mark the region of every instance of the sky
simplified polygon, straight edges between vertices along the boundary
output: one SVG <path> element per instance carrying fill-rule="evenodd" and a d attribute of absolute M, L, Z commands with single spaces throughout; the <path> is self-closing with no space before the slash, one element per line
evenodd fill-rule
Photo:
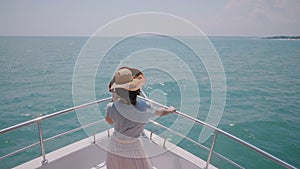
<path fill-rule="evenodd" d="M 187 20 L 201 29 L 204 34 L 211 36 L 265 36 L 288 35 L 293 36 L 300 35 L 300 0 L 118 0 L 22 0 L 0 0 L 0 36 L 65 36 L 89 36 L 96 32 L 99 28 L 115 19 L 128 15 L 140 12 L 162 12 L 178 16 Z"/>

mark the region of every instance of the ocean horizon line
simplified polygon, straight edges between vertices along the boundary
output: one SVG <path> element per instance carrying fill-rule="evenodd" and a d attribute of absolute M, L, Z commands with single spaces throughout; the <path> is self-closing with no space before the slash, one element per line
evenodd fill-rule
<path fill-rule="evenodd" d="M 231 35 L 208 35 L 203 37 L 222 38 L 260 38 L 269 39 L 279 37 L 287 37 L 291 38 L 296 37 L 300 37 L 297 35 L 283 35 L 265 36 L 257 36 Z M 87 36 L 89 35 L 0 35 L 0 37 L 32 37 L 30 38 L 39 37 L 56 38 L 89 38 L 93 36 L 94 35 Z M 191 38 L 196 36 L 198 35 L 168 35 L 170 36 L 183 37 L 187 38 Z M 105 36 L 98 36 L 101 37 L 108 38 L 112 38 L 123 37 L 122 35 L 118 35 L 114 36 L 112 35 L 109 35 Z"/>

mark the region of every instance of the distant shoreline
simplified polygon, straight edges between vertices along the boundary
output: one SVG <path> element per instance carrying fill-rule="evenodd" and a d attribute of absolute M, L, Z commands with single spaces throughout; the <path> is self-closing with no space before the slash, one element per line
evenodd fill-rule
<path fill-rule="evenodd" d="M 272 36 L 270 37 L 262 37 L 262 39 L 287 39 L 290 40 L 288 39 L 295 40 L 300 39 L 300 36 Z"/>
<path fill-rule="evenodd" d="M 300 36 L 265 36 L 267 37 L 259 36 L 227 36 L 217 35 L 219 36 L 212 35 L 208 35 L 204 37 L 213 38 L 248 38 L 261 39 L 280 40 L 300 40 Z M 0 38 L 90 38 L 94 36 L 89 36 L 67 35 L 0 35 Z M 193 38 L 195 36 L 189 36 L 173 35 L 177 37 L 189 38 Z M 103 36 L 101 37 L 108 38 L 118 38 L 123 36 Z M 94 37 L 96 37 L 95 35 Z"/>

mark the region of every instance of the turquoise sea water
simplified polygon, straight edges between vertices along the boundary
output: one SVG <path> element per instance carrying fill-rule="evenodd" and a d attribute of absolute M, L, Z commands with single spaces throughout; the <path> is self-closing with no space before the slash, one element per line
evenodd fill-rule
<path fill-rule="evenodd" d="M 226 103 L 223 115 L 218 127 L 282 159 L 295 166 L 300 168 L 300 65 L 300 40 L 270 40 L 255 38 L 246 38 L 212 37 L 210 39 L 219 54 L 225 70 L 227 89 Z M 73 72 L 77 57 L 87 38 L 71 37 L 0 37 L 0 122 L 0 129 L 35 118 L 38 114 L 47 114 L 73 106 L 72 91 L 72 84 Z M 175 48 L 178 52 L 184 53 L 183 59 L 193 71 L 197 69 L 196 76 L 201 99 L 198 118 L 204 121 L 209 108 L 211 96 L 209 78 L 202 63 L 194 62 L 192 53 L 162 39 L 158 42 L 144 37 L 127 41 L 126 45 L 119 44 L 116 51 L 111 51 L 103 61 L 103 65 L 98 69 L 95 82 L 97 97 L 109 96 L 106 86 L 116 66 L 122 61 L 122 57 L 126 56 L 138 49 L 145 47 L 157 48 L 166 45 L 166 50 Z M 246 168 L 280 168 L 259 155 L 248 150 L 220 135 L 215 150 L 228 157 Z M 150 68 L 145 73 L 149 79 L 144 89 L 146 93 L 156 95 L 152 90 L 164 91 L 168 103 L 173 105 L 180 109 L 179 101 L 181 96 L 177 85 L 169 75 Z M 38 141 L 38 134 L 35 124 L 0 136 L 0 156 Z M 80 126 L 76 114 L 72 113 L 42 122 L 44 137 L 48 138 L 58 133 Z M 1 161 L 0 168 L 10 168 L 30 159 L 40 156 L 40 149 L 37 147 Z M 77 133 L 60 138 L 45 144 L 47 152 L 87 136 L 83 131 Z M 194 148 L 192 144 L 183 140 L 178 145 L 206 159 L 207 152 Z M 213 157 L 212 162 L 221 168 L 234 168 L 217 157 Z M 201 128 L 194 125 L 187 135 L 197 140 L 200 132 Z M 169 118 L 162 118 L 158 121 L 170 126 L 175 116 Z M 146 62 L 156 62 L 150 56 Z M 189 99 L 190 104 L 195 104 L 193 98 Z M 211 138 L 204 144 L 211 145 Z M 179 68 L 177 73 L 181 73 Z"/>

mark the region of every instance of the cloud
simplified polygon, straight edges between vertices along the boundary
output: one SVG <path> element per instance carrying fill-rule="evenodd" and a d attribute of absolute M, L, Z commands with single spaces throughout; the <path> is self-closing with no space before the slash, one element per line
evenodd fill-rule
<path fill-rule="evenodd" d="M 32 1 L 21 3 L 17 3 L 14 1 L 0 1 L 0 20 L 1 24 L 0 31 L 0 35 L 21 35 L 25 34 L 36 35 L 89 35 L 102 26 L 112 20 L 125 15 L 137 12 L 145 12 L 157 11 L 169 13 L 185 18 L 189 20 L 203 30 L 207 35 L 248 36 L 259 36 L 285 34 L 288 35 L 300 35 L 300 0 L 226 0 L 216 1 L 194 0 L 188 2 L 180 1 L 165 1 L 163 2 L 156 0 L 152 3 L 136 3 L 138 0 L 133 0 L 132 6 L 125 2 L 120 5 L 116 6 L 114 1 L 101 1 L 93 0 L 89 3 L 82 3 L 70 1 L 65 1 L 58 5 L 50 0 L 44 1 Z"/>
<path fill-rule="evenodd" d="M 236 0 L 229 0 L 224 6 L 223 11 L 221 11 L 215 15 L 215 21 L 226 26 L 223 28 L 229 32 L 235 32 L 239 35 L 264 35 L 285 34 L 285 32 L 290 32 L 287 34 L 299 34 L 300 22 L 298 18 L 300 15 L 300 0 Z M 226 32 L 223 33 L 226 34 Z"/>
<path fill-rule="evenodd" d="M 258 22 L 261 21 L 266 22 L 264 21 L 275 23 L 284 23 L 299 22 L 298 17 L 300 13 L 300 1 L 298 0 L 242 0 L 244 1 L 236 0 L 230 0 L 225 6 L 225 11 L 232 14 L 232 16 L 243 18 L 243 20 L 252 22 L 254 21 Z"/>

